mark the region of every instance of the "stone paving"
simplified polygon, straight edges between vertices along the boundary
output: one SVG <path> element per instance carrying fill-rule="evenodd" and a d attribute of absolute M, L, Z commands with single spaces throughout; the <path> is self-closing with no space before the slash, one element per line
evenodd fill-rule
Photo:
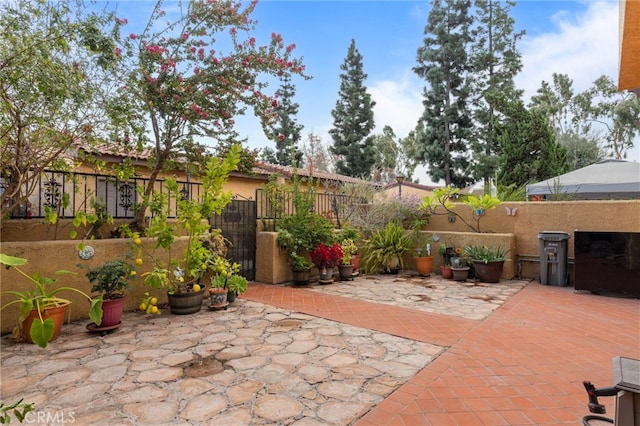
<path fill-rule="evenodd" d="M 229 425 L 269 424 L 290 425 L 351 424 L 441 354 L 446 348 L 294 312 L 238 298 L 226 311 L 211 312 L 205 308 L 195 315 L 177 316 L 168 313 L 151 318 L 137 313 L 126 313 L 121 328 L 108 335 L 86 334 L 86 321 L 65 325 L 60 338 L 43 350 L 34 345 L 15 343 L 10 336 L 3 336 L 0 357 L 2 383 L 0 391 L 4 403 L 20 398 L 34 403 L 36 411 L 28 416 L 29 423 L 72 423 L 83 425 L 154 424 L 196 424 Z M 484 286 L 458 283 L 435 278 L 387 277 L 368 276 L 327 286 L 309 286 L 310 291 L 318 291 L 477 319 L 487 315 L 527 283 L 523 282 Z"/>
<path fill-rule="evenodd" d="M 444 279 L 438 275 L 427 277 L 406 274 L 397 276 L 383 275 L 370 275 L 350 281 L 341 282 L 337 285 L 325 285 L 309 286 L 311 290 L 378 303 L 404 307 L 437 314 L 451 315 L 474 320 L 480 320 L 485 318 L 526 285 L 528 281 L 521 280 L 505 281 L 490 284 L 472 281 L 460 282 Z"/>

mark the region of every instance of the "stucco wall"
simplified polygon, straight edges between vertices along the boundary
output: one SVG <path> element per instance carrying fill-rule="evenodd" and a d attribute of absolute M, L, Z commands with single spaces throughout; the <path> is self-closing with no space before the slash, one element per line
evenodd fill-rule
<path fill-rule="evenodd" d="M 61 276 L 55 287 L 75 287 L 89 294 L 91 286 L 85 275 L 88 270 L 80 266 L 91 268 L 129 252 L 131 239 L 112 239 L 110 240 L 98 240 L 86 243 L 94 249 L 95 254 L 90 260 L 83 260 L 78 256 L 78 241 L 44 241 L 36 243 L 26 242 L 11 242 L 2 244 L 2 253 L 27 259 L 28 263 L 20 268 L 30 275 L 37 271 L 42 275 L 52 278 L 56 278 L 55 271 L 66 270 L 74 273 Z M 151 290 L 144 284 L 142 275 L 153 268 L 150 260 L 145 254 L 142 266 L 138 267 L 136 280 L 131 284 L 126 301 L 125 310 L 135 310 L 145 292 Z M 17 291 L 29 290 L 33 288 L 33 284 L 13 269 L 2 268 L 0 270 L 0 281 L 2 285 L 2 291 L 12 290 Z M 71 320 L 87 318 L 89 302 L 74 292 L 66 291 L 59 293 L 60 297 L 69 299 L 73 302 L 69 309 Z M 18 303 L 0 311 L 1 333 L 9 332 L 14 328 L 18 314 Z M 156 290 L 150 292 L 157 296 L 160 304 L 167 302 L 166 291 Z M 183 251 L 186 246 L 187 238 L 182 237 L 175 242 L 175 250 Z M 153 244 L 151 240 L 143 238 L 144 253 L 150 253 Z M 0 307 L 15 298 L 10 295 L 0 294 Z M 167 256 L 162 250 L 154 253 L 160 260 L 166 260 Z M 164 315 L 169 315 L 168 311 Z"/>
<path fill-rule="evenodd" d="M 539 233 L 543 231 L 563 231 L 570 235 L 568 246 L 569 258 L 573 257 L 573 230 L 614 231 L 640 232 L 640 200 L 624 201 L 589 201 L 505 203 L 495 209 L 487 211 L 481 222 L 482 229 L 490 233 L 470 233 L 460 220 L 449 224 L 446 215 L 433 215 L 423 235 L 423 242 L 433 239 L 433 234 L 438 234 L 440 240 L 451 246 L 462 246 L 472 244 L 501 245 L 512 248 L 509 254 L 510 261 L 506 263 L 503 278 L 511 278 L 518 273 L 518 263 L 521 256 L 537 256 L 539 249 Z M 75 271 L 79 275 L 62 277 L 61 284 L 74 286 L 89 292 L 90 286 L 83 274 L 87 271 L 79 268 L 77 264 L 95 266 L 128 251 L 130 242 L 126 239 L 98 240 L 88 243 L 94 247 L 96 254 L 90 261 L 84 261 L 79 258 L 77 250 L 78 241 L 7 242 L 3 237 L 1 251 L 6 254 L 28 258 L 30 263 L 24 268 L 29 272 L 38 271 L 48 276 L 60 269 Z M 256 264 L 256 280 L 268 283 L 278 283 L 291 281 L 286 252 L 278 248 L 276 242 L 277 234 L 272 232 L 259 232 L 257 239 Z M 30 239 L 43 222 L 31 219 L 5 221 L 2 226 L 13 228 L 15 234 Z M 141 297 L 148 288 L 142 284 L 140 276 L 151 265 L 147 260 L 139 270 L 137 282 L 133 285 L 125 309 L 132 310 L 136 308 Z M 0 268 L 0 280 L 3 290 L 28 288 L 27 282 L 14 271 Z M 1 312 L 2 332 L 10 331 L 15 323 L 16 310 L 6 309 Z M 75 302 L 71 309 L 72 319 L 86 317 L 86 303 L 72 294 Z M 529 278 L 538 278 L 538 265 L 535 261 L 522 263 L 522 276 Z M 437 254 L 438 242 L 433 242 L 434 271 L 438 270 L 442 260 Z M 464 204 L 458 204 L 455 209 L 471 221 L 471 210 Z M 156 293 L 162 303 L 166 301 L 166 294 L 161 291 Z M 409 254 L 406 259 L 409 268 L 414 268 L 413 261 Z M 517 210 L 515 215 L 508 215 L 505 207 Z M 0 295 L 0 303 L 5 303 L 5 297 Z"/>

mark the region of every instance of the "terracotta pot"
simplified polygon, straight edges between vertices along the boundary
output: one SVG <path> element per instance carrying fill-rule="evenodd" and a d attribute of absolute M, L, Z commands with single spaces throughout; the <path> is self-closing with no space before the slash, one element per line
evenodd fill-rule
<path fill-rule="evenodd" d="M 352 257 L 351 261 L 353 268 L 353 273 L 358 273 L 359 268 L 360 264 L 361 256 L 360 254 L 354 254 Z"/>
<path fill-rule="evenodd" d="M 476 278 L 483 282 L 490 283 L 498 283 L 503 271 L 504 261 L 497 261 L 489 262 L 485 263 L 484 261 L 473 260 L 473 264 Z"/>
<path fill-rule="evenodd" d="M 114 299 L 105 299 L 102 306 L 103 312 L 102 320 L 101 324 L 96 324 L 100 327 L 110 327 L 116 325 L 120 323 L 125 303 L 125 297 Z"/>
<path fill-rule="evenodd" d="M 189 292 L 168 294 L 168 298 L 170 310 L 171 313 L 179 315 L 184 315 L 199 312 L 201 309 L 205 290 L 204 288 L 197 292 Z"/>
<path fill-rule="evenodd" d="M 459 267 L 455 268 L 453 267 L 451 268 L 452 274 L 452 278 L 457 281 L 464 281 L 468 278 L 470 267 Z"/>
<path fill-rule="evenodd" d="M 50 341 L 56 340 L 58 337 L 61 331 L 68 305 L 62 305 L 62 306 L 46 308 L 42 310 L 42 317 L 43 321 L 50 317 L 53 321 L 54 327 L 53 335 Z M 27 342 L 34 343 L 30 335 L 31 326 L 36 318 L 39 318 L 37 310 L 32 310 L 25 320 L 23 322 L 23 332 Z"/>
<path fill-rule="evenodd" d="M 343 265 L 339 265 L 339 272 L 340 280 L 343 281 L 348 280 L 352 280 L 353 278 L 353 265 L 349 264 L 341 264 Z"/>
<path fill-rule="evenodd" d="M 210 288 L 209 291 L 210 304 L 210 308 L 216 309 L 217 308 L 222 308 L 226 306 L 228 302 L 228 289 L 224 288 Z"/>
<path fill-rule="evenodd" d="M 433 257 L 415 257 L 414 259 L 416 264 L 416 268 L 419 274 L 425 276 L 430 275 L 432 271 L 432 267 Z"/>
<path fill-rule="evenodd" d="M 453 276 L 452 270 L 450 266 L 441 266 L 441 273 L 443 278 L 447 279 L 451 279 Z"/>

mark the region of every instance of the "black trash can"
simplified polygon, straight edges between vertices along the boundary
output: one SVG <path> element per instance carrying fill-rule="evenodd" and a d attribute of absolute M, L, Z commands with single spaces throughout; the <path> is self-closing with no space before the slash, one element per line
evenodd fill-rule
<path fill-rule="evenodd" d="M 566 286 L 568 283 L 568 241 L 570 237 L 568 233 L 557 231 L 544 231 L 538 234 L 540 251 L 539 253 L 540 261 L 540 282 L 545 285 Z"/>

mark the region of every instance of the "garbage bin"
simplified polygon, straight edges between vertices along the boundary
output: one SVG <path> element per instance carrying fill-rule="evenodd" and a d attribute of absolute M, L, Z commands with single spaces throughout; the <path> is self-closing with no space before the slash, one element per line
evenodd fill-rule
<path fill-rule="evenodd" d="M 538 234 L 540 251 L 539 253 L 540 261 L 540 283 L 547 285 L 566 286 L 568 283 L 568 242 L 570 235 L 564 232 L 556 231 L 544 231 Z"/>

